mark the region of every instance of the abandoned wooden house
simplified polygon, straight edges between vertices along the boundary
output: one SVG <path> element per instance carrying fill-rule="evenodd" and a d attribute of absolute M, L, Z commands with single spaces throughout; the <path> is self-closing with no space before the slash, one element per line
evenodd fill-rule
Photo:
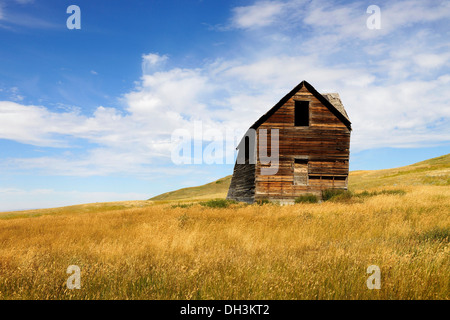
<path fill-rule="evenodd" d="M 331 188 L 342 189 L 347 189 L 349 168 L 349 156 L 351 123 L 337 93 L 320 94 L 307 81 L 302 81 L 272 108 L 252 125 L 242 139 L 238 147 L 238 155 L 227 197 L 229 199 L 251 203 L 261 200 L 277 201 L 283 203 L 292 203 L 302 194 L 311 193 L 321 197 L 322 190 Z M 276 174 L 261 174 L 269 165 L 263 161 L 256 155 L 265 154 L 270 155 L 273 151 L 278 151 L 278 157 L 270 165 L 277 165 Z M 272 150 L 271 135 L 278 128 L 278 150 Z M 250 147 L 254 138 L 253 150 Z M 253 138 L 248 132 L 254 132 Z M 245 160 L 239 162 L 240 158 Z"/>

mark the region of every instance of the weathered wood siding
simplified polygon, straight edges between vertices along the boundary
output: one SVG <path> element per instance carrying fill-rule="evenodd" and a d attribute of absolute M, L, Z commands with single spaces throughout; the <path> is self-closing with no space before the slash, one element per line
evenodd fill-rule
<path fill-rule="evenodd" d="M 255 174 L 256 164 L 238 164 L 236 163 L 227 196 L 227 200 L 228 199 L 234 200 L 242 202 L 253 203 L 255 200 Z M 245 152 L 244 149 L 240 149 L 239 152 Z"/>
<path fill-rule="evenodd" d="M 269 176 L 261 175 L 261 164 L 258 159 L 256 164 L 254 200 L 264 199 L 292 201 L 302 193 L 314 193 L 320 196 L 323 189 L 332 188 L 347 189 L 349 165 L 350 129 L 332 112 L 315 97 L 305 86 L 297 92 L 263 123 L 257 129 L 258 142 L 260 138 L 259 132 L 263 129 L 279 129 L 279 169 L 276 175 Z M 300 127 L 294 126 L 294 120 L 295 100 L 309 101 L 310 126 Z M 295 158 L 308 159 L 308 180 L 305 186 L 294 183 Z M 270 141 L 262 141 L 266 145 L 268 154 L 271 155 Z"/>

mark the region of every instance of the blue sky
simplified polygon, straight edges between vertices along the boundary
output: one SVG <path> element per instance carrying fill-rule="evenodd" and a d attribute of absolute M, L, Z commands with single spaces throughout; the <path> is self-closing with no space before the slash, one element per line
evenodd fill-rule
<path fill-rule="evenodd" d="M 300 81 L 307 80 L 320 92 L 339 92 L 352 122 L 351 169 L 377 169 L 401 166 L 450 152 L 450 1 L 314 1 L 296 0 L 274 1 L 128 1 L 0 0 L 0 211 L 58 206 L 90 202 L 142 199 L 181 187 L 197 185 L 231 174 L 233 164 L 176 165 L 171 161 L 172 133 L 179 128 L 192 129 L 195 123 L 201 122 L 204 130 L 233 131 L 237 137 Z M 81 30 L 68 30 L 66 8 L 73 3 L 81 8 Z M 369 29 L 365 23 L 372 14 L 365 12 L 370 5 L 377 5 L 381 11 L 381 29 Z"/>

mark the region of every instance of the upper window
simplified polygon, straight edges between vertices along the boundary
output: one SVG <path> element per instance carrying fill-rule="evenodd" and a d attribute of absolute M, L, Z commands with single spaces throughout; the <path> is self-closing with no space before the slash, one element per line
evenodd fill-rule
<path fill-rule="evenodd" d="M 309 101 L 295 101 L 295 126 L 309 126 Z"/>

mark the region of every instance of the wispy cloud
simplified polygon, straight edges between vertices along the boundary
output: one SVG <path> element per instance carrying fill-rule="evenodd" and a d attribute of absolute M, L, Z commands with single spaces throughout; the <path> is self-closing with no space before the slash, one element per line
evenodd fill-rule
<path fill-rule="evenodd" d="M 15 13 L 5 13 L 2 22 L 9 26 L 23 27 L 27 28 L 40 29 L 52 29 L 61 28 L 62 26 L 61 24 L 57 24 L 48 20 L 33 16 L 29 14 Z"/>
<path fill-rule="evenodd" d="M 450 61 L 450 52 L 438 54 L 434 53 L 425 53 L 419 54 L 417 55 L 413 58 L 415 63 L 421 68 L 428 69 L 432 69 L 439 68 L 444 66 L 448 66 L 448 65 Z"/>
<path fill-rule="evenodd" d="M 278 1 L 263 1 L 249 6 L 245 6 L 237 7 L 233 9 L 233 15 L 231 19 L 231 23 L 233 27 L 245 29 L 257 28 L 262 27 L 268 26 L 275 22 L 280 16 L 283 12 L 286 7 L 285 3 Z"/>
<path fill-rule="evenodd" d="M 9 91 L 10 97 L 13 101 L 17 101 L 19 102 L 23 100 L 24 100 L 24 96 L 21 95 L 18 87 L 12 87 L 7 91 Z"/>
<path fill-rule="evenodd" d="M 13 0 L 17 4 L 14 6 L 6 6 L 4 0 L 0 1 L 0 27 L 12 31 L 17 31 L 18 27 L 26 28 L 41 29 L 53 29 L 60 28 L 64 24 L 59 24 L 52 21 L 50 17 L 44 18 L 36 15 L 32 13 L 28 10 L 24 11 L 23 8 L 34 3 L 34 0 Z"/>
<path fill-rule="evenodd" d="M 376 34 L 366 27 L 366 21 L 369 15 L 366 11 L 369 4 L 361 2 L 342 2 L 323 0 L 310 1 L 298 0 L 287 0 L 283 1 L 258 1 L 253 4 L 234 8 L 231 23 L 232 27 L 243 29 L 255 29 L 273 25 L 284 26 L 298 29 L 300 25 L 313 27 L 316 32 L 324 31 L 325 33 L 339 35 L 340 38 L 348 37 L 369 38 L 375 35 L 383 35 L 394 31 L 400 28 L 405 28 L 418 23 L 431 22 L 446 19 L 450 16 L 450 1 L 446 0 L 437 1 L 425 0 L 416 0 L 390 1 L 382 0 L 375 3 L 382 8 L 382 28 Z"/>
<path fill-rule="evenodd" d="M 160 69 L 168 59 L 168 55 L 160 55 L 156 53 L 151 53 L 147 54 L 143 54 L 142 57 L 142 72 L 144 75 L 155 71 L 156 70 Z"/>
<path fill-rule="evenodd" d="M 36 1 L 32 0 L 13 0 L 16 2 L 23 5 L 33 3 Z"/>

